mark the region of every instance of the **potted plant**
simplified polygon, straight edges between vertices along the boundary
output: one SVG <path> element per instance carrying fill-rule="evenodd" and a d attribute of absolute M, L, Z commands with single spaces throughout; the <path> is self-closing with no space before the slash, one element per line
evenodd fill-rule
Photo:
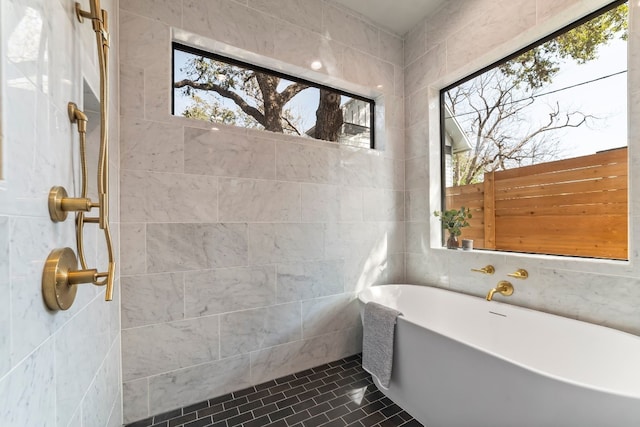
<path fill-rule="evenodd" d="M 469 208 L 462 206 L 459 210 L 455 209 L 445 210 L 444 212 L 436 211 L 433 214 L 440 219 L 443 229 L 446 229 L 449 233 L 446 246 L 450 249 L 458 249 L 458 241 L 457 236 L 461 235 L 462 231 L 461 229 L 470 225 L 467 219 L 473 218 Z"/>

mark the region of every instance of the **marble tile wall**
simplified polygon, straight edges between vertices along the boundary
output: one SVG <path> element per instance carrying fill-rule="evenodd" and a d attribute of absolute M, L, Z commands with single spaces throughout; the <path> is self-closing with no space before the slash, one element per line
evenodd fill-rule
<path fill-rule="evenodd" d="M 361 344 L 361 328 L 355 299 L 358 290 L 376 283 L 404 280 L 404 163 L 403 40 L 330 1 L 306 0 L 190 0 L 168 1 L 137 0 L 120 2 L 121 123 L 122 341 L 125 421 L 132 421 L 357 353 Z M 170 115 L 171 33 L 180 29 L 296 67 L 308 68 L 314 59 L 323 61 L 319 77 L 361 86 L 380 94 L 378 150 L 357 149 L 319 141 L 190 120 Z"/>
<path fill-rule="evenodd" d="M 104 302 L 104 289 L 82 284 L 74 305 L 67 311 L 55 313 L 47 310 L 42 299 L 41 276 L 45 261 L 51 249 L 68 246 L 75 248 L 75 231 L 72 214 L 65 222 L 52 223 L 47 210 L 48 190 L 55 185 L 62 185 L 72 194 L 76 193 L 79 183 L 79 168 L 77 130 L 68 120 L 67 103 L 73 100 L 83 109 L 83 76 L 94 89 L 97 85 L 95 37 L 90 24 L 79 24 L 75 18 L 73 0 L 7 0 L 0 3 L 0 52 L 2 119 L 2 167 L 0 183 L 0 289 L 5 301 L 0 317 L 0 426 L 118 426 L 122 424 L 122 388 L 120 378 L 120 335 L 119 290 L 111 303 Z M 116 42 L 111 47 L 111 183 L 111 222 L 117 250 L 119 213 L 118 181 L 119 163 L 117 138 L 118 132 L 118 51 Z M 96 227 L 87 226 L 87 262 L 94 265 L 104 258 L 104 248 L 100 246 Z M 102 0 L 102 5 L 110 14 L 112 40 L 117 40 L 118 9 L 116 0 Z"/>
<path fill-rule="evenodd" d="M 526 281 L 514 283 L 516 291 L 512 297 L 496 297 L 502 301 L 616 328 L 640 335 L 640 254 L 638 250 L 640 224 L 638 174 L 640 140 L 639 136 L 640 92 L 640 18 L 638 1 L 630 1 L 628 77 L 629 96 L 630 210 L 630 259 L 627 263 L 480 252 L 448 251 L 440 248 L 439 225 L 430 213 L 440 208 L 439 193 L 440 180 L 438 90 L 607 4 L 606 0 L 530 1 L 526 0 L 506 1 L 479 0 L 446 2 L 438 12 L 423 21 L 407 34 L 405 40 L 405 80 L 406 184 L 405 188 L 406 226 L 406 278 L 408 282 L 443 287 L 481 297 L 499 281 L 518 268 L 526 268 L 531 276 Z M 496 275 L 483 276 L 469 271 L 487 264 L 496 265 Z"/>

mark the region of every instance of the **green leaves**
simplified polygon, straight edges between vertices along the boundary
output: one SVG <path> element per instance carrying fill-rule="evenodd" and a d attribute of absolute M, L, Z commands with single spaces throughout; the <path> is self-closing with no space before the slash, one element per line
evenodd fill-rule
<path fill-rule="evenodd" d="M 628 38 L 628 4 L 623 4 L 565 33 L 534 48 L 503 64 L 499 68 L 504 75 L 513 78 L 517 85 L 525 84 L 529 89 L 537 89 L 550 82 L 560 69 L 558 65 L 560 60 L 570 58 L 581 64 L 597 58 L 599 47 L 618 37 L 624 40 Z"/>
<path fill-rule="evenodd" d="M 434 211 L 434 216 L 440 218 L 443 229 L 448 230 L 450 234 L 457 236 L 461 235 L 461 229 L 470 225 L 467 219 L 471 219 L 472 215 L 469 208 L 462 206 L 459 210 L 455 209 L 445 210 L 444 212 L 438 211 Z"/>

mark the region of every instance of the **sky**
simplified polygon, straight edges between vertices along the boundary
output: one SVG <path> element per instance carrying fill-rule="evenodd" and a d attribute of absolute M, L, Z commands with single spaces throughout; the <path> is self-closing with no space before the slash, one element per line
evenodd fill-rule
<path fill-rule="evenodd" d="M 554 78 L 553 83 L 542 92 L 561 90 L 553 94 L 538 98 L 541 104 L 559 102 L 561 106 L 591 114 L 600 118 L 592 128 L 584 127 L 562 130 L 562 144 L 567 157 L 573 157 L 592 154 L 598 151 L 627 146 L 627 72 L 627 57 L 626 53 L 627 42 L 615 39 L 608 45 L 601 46 L 598 59 L 579 65 L 572 61 L 567 61 L 558 75 Z M 623 73 L 573 88 L 563 89 L 576 84 L 593 80 L 619 72 Z"/>

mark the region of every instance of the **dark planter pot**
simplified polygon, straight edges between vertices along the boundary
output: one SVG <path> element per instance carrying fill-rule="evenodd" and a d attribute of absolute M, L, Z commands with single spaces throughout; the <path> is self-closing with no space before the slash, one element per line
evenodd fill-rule
<path fill-rule="evenodd" d="M 446 243 L 446 247 L 449 249 L 457 249 L 459 248 L 459 244 L 457 236 L 453 234 L 449 234 L 449 236 Z"/>

